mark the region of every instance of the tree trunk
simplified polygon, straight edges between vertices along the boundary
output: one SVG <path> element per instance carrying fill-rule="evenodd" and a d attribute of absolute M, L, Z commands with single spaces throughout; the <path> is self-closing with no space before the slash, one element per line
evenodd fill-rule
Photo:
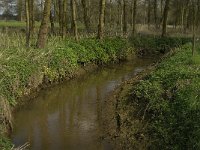
<path fill-rule="evenodd" d="M 76 41 L 78 41 L 78 33 L 77 28 L 76 15 L 76 5 L 75 0 L 71 0 L 71 4 L 72 16 L 72 27 L 74 35 Z"/>
<path fill-rule="evenodd" d="M 148 28 L 150 28 L 151 18 L 151 2 L 152 1 L 148 0 L 148 9 L 147 18 Z"/>
<path fill-rule="evenodd" d="M 29 20 L 30 22 L 29 15 L 29 0 L 25 0 L 25 5 L 26 19 L 26 46 L 29 47 L 30 45 L 30 24 Z"/>
<path fill-rule="evenodd" d="M 102 39 L 103 39 L 104 30 L 104 26 L 105 12 L 105 0 L 100 0 L 100 4 L 99 17 L 99 18 L 98 33 L 97 38 L 101 40 Z"/>
<path fill-rule="evenodd" d="M 30 24 L 29 30 L 30 28 L 30 37 L 33 37 L 35 25 L 34 12 L 34 0 L 29 0 L 29 15 L 30 23 L 29 26 Z"/>
<path fill-rule="evenodd" d="M 51 0 L 45 0 L 43 15 L 42 21 L 41 24 L 39 31 L 38 39 L 37 43 L 37 47 L 40 48 L 44 48 L 46 43 L 48 32 L 48 26 L 50 14 L 51 4 Z"/>
<path fill-rule="evenodd" d="M 51 29 L 51 33 L 54 34 L 55 34 L 55 29 L 54 22 L 54 18 L 55 14 L 53 10 L 53 8 L 52 6 L 50 13 L 50 19 Z"/>
<path fill-rule="evenodd" d="M 67 32 L 67 0 L 63 0 L 63 22 L 62 20 L 63 26 L 63 34 L 62 32 L 63 37 L 65 37 Z"/>
<path fill-rule="evenodd" d="M 169 7 L 170 0 L 166 0 L 164 11 L 163 15 L 163 19 L 162 32 L 162 37 L 165 37 L 166 36 L 167 28 L 167 21 L 168 17 Z"/>
<path fill-rule="evenodd" d="M 90 23 L 89 14 L 89 10 L 87 5 L 86 0 L 81 0 L 83 9 L 83 14 L 84 12 L 83 16 L 84 14 L 84 21 L 85 27 L 88 33 L 90 30 Z"/>
<path fill-rule="evenodd" d="M 136 30 L 136 21 L 137 7 L 137 0 L 134 0 L 133 12 L 132 21 L 132 32 L 133 36 L 135 36 Z"/>
<path fill-rule="evenodd" d="M 185 10 L 184 5 L 181 9 L 181 28 L 183 34 L 184 32 L 184 18 Z"/>
<path fill-rule="evenodd" d="M 111 30 L 112 28 L 112 22 L 113 24 L 112 19 L 112 0 L 110 0 L 109 5 L 110 3 L 109 12 L 109 24 Z"/>
<path fill-rule="evenodd" d="M 22 21 L 23 19 L 23 14 L 22 7 L 23 5 L 22 0 L 18 0 L 17 6 L 18 4 L 17 8 L 18 14 L 18 21 Z"/>
<path fill-rule="evenodd" d="M 196 17 L 196 29 L 199 29 L 200 17 L 200 0 L 198 0 L 197 5 L 197 7 L 196 14 L 197 12 Z"/>
<path fill-rule="evenodd" d="M 192 17 L 192 25 L 193 35 L 192 50 L 192 55 L 194 56 L 195 55 L 196 43 L 196 16 L 197 12 L 196 7 L 197 3 L 196 5 L 195 1 L 192 1 L 192 12 L 193 10 Z"/>
<path fill-rule="evenodd" d="M 123 34 L 126 35 L 127 33 L 128 28 L 127 21 L 127 0 L 122 0 L 124 1 L 123 8 Z"/>
<path fill-rule="evenodd" d="M 159 29 L 163 21 L 163 0 L 161 0 L 161 2 L 160 6 L 161 4 L 160 9 L 160 17 L 161 15 L 159 22 L 160 20 L 159 25 Z"/>
<path fill-rule="evenodd" d="M 122 34 L 123 30 L 123 9 L 122 0 L 118 0 L 118 24 L 120 28 L 120 31 Z"/>
<path fill-rule="evenodd" d="M 157 0 L 154 0 L 154 18 L 155 24 L 155 28 L 158 28 L 157 17 Z"/>
<path fill-rule="evenodd" d="M 63 0 L 58 0 L 59 14 L 59 33 L 63 38 Z"/>

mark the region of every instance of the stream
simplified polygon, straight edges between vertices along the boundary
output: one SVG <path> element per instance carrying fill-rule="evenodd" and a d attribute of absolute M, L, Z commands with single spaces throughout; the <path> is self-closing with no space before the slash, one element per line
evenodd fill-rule
<path fill-rule="evenodd" d="M 98 69 L 79 78 L 71 80 L 44 90 L 40 91 L 37 97 L 27 105 L 14 114 L 14 130 L 11 136 L 12 141 L 17 147 L 27 142 L 30 144 L 30 149 L 35 150 L 110 150 L 115 149 L 111 142 L 107 140 L 103 140 L 102 121 L 103 116 L 104 102 L 109 93 L 115 89 L 120 83 L 131 78 L 150 64 L 152 63 L 152 59 L 142 59 L 136 58 L 130 61 L 119 64 L 111 65 L 107 67 Z"/>

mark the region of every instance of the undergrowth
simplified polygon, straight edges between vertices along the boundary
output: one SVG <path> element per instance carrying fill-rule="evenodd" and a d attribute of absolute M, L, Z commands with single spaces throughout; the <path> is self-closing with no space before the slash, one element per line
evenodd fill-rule
<path fill-rule="evenodd" d="M 148 143 L 146 147 L 150 149 L 166 149 L 170 150 L 172 149 L 176 150 L 191 149 L 200 149 L 200 79 L 200 60 L 199 62 L 200 54 L 200 47 L 198 46 L 195 56 L 192 56 L 191 44 L 187 44 L 176 49 L 172 56 L 165 59 L 157 66 L 156 70 L 151 73 L 142 80 L 129 91 L 131 94 L 122 102 L 122 106 L 128 110 L 129 118 L 136 119 L 138 117 L 143 127 L 142 133 L 138 133 L 137 129 L 130 137 L 135 140 L 148 139 L 149 145 Z M 128 124 L 130 128 L 138 128 L 130 121 Z M 139 138 L 135 136 L 139 134 Z"/>
<path fill-rule="evenodd" d="M 191 38 L 181 37 L 164 37 L 154 36 L 156 37 L 148 36 L 135 36 L 137 37 L 132 37 L 129 39 L 133 46 L 137 49 L 137 53 L 140 55 L 153 55 L 161 53 L 163 53 L 163 54 L 168 52 L 173 48 L 178 47 L 189 42 L 191 42 Z"/>

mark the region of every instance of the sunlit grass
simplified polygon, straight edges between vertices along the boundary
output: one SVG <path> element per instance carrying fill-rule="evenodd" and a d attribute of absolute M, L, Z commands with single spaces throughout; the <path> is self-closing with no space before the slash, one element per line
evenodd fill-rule
<path fill-rule="evenodd" d="M 0 27 L 25 27 L 26 26 L 26 22 L 25 21 L 21 21 L 9 20 L 10 21 L 1 20 L 0 23 Z M 40 26 L 40 22 L 35 22 L 36 27 L 39 27 Z"/>

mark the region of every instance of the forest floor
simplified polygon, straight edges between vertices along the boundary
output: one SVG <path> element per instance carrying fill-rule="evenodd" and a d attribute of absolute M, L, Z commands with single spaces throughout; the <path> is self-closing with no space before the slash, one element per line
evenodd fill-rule
<path fill-rule="evenodd" d="M 200 149 L 199 138 L 200 140 L 200 45 L 197 46 L 195 55 L 192 57 L 192 46 L 189 42 L 188 44 L 178 47 L 172 50 L 156 64 L 149 66 L 149 68 L 132 79 L 126 82 L 116 89 L 116 91 L 109 98 L 106 102 L 108 108 L 106 113 L 110 114 L 105 118 L 106 122 L 112 122 L 106 125 L 106 133 L 117 145 L 118 149 L 195 149 Z"/>

